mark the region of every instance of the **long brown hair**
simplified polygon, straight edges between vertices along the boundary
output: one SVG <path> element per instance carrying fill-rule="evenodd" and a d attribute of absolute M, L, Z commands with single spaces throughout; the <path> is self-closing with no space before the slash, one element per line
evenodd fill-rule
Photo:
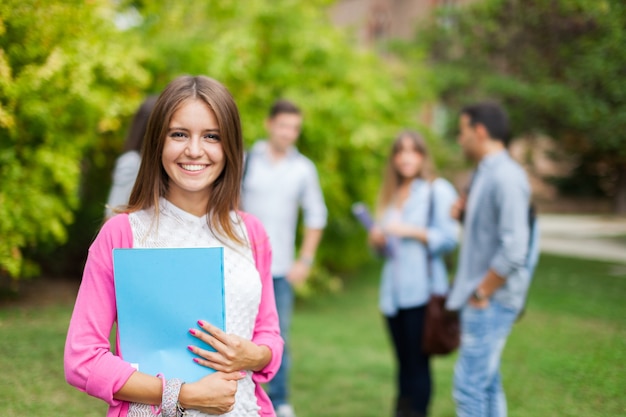
<path fill-rule="evenodd" d="M 243 154 L 242 131 L 238 109 L 232 96 L 225 86 L 213 79 L 205 76 L 182 76 L 173 80 L 164 90 L 159 97 L 149 119 L 145 138 L 142 149 L 142 159 L 137 179 L 129 199 L 127 212 L 134 212 L 155 206 L 156 216 L 159 212 L 159 198 L 165 196 L 169 185 L 169 178 L 162 164 L 162 155 L 167 132 L 174 113 L 188 100 L 200 100 L 206 103 L 215 114 L 219 129 L 225 160 L 224 169 L 213 185 L 210 200 L 206 209 L 208 226 L 216 232 L 217 237 L 223 236 L 231 239 L 240 244 L 244 243 L 241 237 L 236 233 L 230 217 L 230 211 L 238 209 L 240 201 L 240 185 L 242 176 Z"/>
<path fill-rule="evenodd" d="M 387 162 L 384 174 L 383 181 L 379 194 L 376 209 L 377 216 L 381 216 L 385 209 L 393 202 L 401 183 L 402 178 L 395 166 L 394 159 L 397 153 L 400 152 L 403 139 L 407 138 L 411 140 L 414 150 L 421 154 L 423 158 L 422 164 L 420 169 L 415 178 L 422 178 L 428 181 L 432 181 L 435 177 L 435 168 L 424 139 L 419 133 L 409 130 L 405 130 L 398 135 L 392 144 L 390 153 Z"/>

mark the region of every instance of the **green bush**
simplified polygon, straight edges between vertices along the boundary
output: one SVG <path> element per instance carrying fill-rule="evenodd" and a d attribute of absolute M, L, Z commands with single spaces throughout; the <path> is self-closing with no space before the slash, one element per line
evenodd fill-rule
<path fill-rule="evenodd" d="M 623 81 L 626 64 L 626 3 L 618 0 L 485 0 L 463 7 L 441 9 L 436 22 L 420 30 L 416 42 L 426 48 L 437 75 L 436 84 L 443 101 L 452 108 L 457 109 L 468 102 L 491 97 L 504 102 L 511 114 L 515 133 L 532 135 L 538 133 L 552 137 L 561 149 L 576 157 L 580 172 L 586 173 L 587 190 L 601 190 L 615 199 L 617 209 L 626 213 L 626 136 L 619 133 L 626 130 L 626 86 Z"/>
<path fill-rule="evenodd" d="M 417 121 L 421 106 L 433 98 L 430 75 L 423 65 L 407 65 L 396 59 L 384 59 L 357 46 L 350 34 L 331 25 L 325 0 L 302 2 L 296 0 L 229 2 L 175 2 L 164 0 L 79 3 L 52 3 L 36 12 L 13 0 L 0 5 L 5 32 L 1 44 L 10 76 L 2 90 L 2 114 L 11 115 L 15 127 L 2 123 L 2 160 L 11 164 L 2 164 L 3 183 L 0 193 L 1 209 L 11 214 L 0 219 L 0 235 L 14 237 L 2 241 L 2 269 L 17 277 L 23 274 L 23 262 L 9 255 L 26 250 L 52 270 L 67 263 L 77 270 L 100 223 L 110 179 L 111 166 L 124 138 L 125 123 L 147 92 L 157 92 L 179 74 L 204 74 L 220 80 L 230 89 L 239 105 L 247 147 L 266 134 L 262 125 L 272 101 L 282 96 L 298 103 L 305 113 L 305 127 L 298 147 L 316 163 L 329 211 L 329 221 L 318 257 L 320 269 L 314 288 L 335 288 L 333 273 L 355 268 L 367 258 L 364 232 L 352 217 L 349 206 L 357 200 L 374 202 L 389 144 L 397 132 L 408 127 L 424 130 L 438 154 L 445 154 L 435 136 Z M 31 57 L 26 63 L 41 72 L 42 62 L 53 60 L 55 50 L 66 58 L 58 68 L 48 69 L 46 82 L 32 83 L 42 76 L 18 77 L 24 70 L 15 63 L 20 52 L 12 44 L 32 44 L 33 51 L 41 45 L 40 58 Z M 46 43 L 26 37 L 24 28 L 33 26 L 41 32 L 39 12 L 57 31 Z M 28 153 L 40 154 L 49 165 L 35 164 L 25 169 Z M 67 238 L 68 224 L 73 237 L 67 245 L 48 254 Z M 14 207 L 24 199 L 26 188 L 33 197 L 26 206 Z M 25 104 L 40 116 L 34 124 L 32 115 L 22 112 Z M 24 150 L 18 154 L 15 144 L 19 142 Z"/>
<path fill-rule="evenodd" d="M 148 82 L 148 74 L 138 63 L 141 53 L 128 42 L 122 41 L 121 34 L 114 26 L 109 1 L 64 1 L 4 0 L 0 6 L 0 179 L 0 275 L 16 278 L 32 275 L 37 272 L 37 265 L 24 258 L 24 252 L 41 246 L 61 243 L 67 240 L 67 226 L 74 221 L 74 211 L 80 204 L 79 186 L 83 156 L 109 133 L 119 129 L 121 116 L 130 113 L 141 98 L 140 87 Z"/>
<path fill-rule="evenodd" d="M 175 3 L 169 13 L 162 13 L 164 3 L 155 2 L 140 10 L 144 22 L 135 29 L 152 39 L 149 67 L 160 87 L 176 73 L 203 73 L 222 81 L 232 91 L 241 110 L 246 146 L 265 135 L 263 123 L 270 105 L 276 98 L 283 97 L 293 100 L 303 108 L 305 118 L 303 135 L 298 145 L 301 151 L 316 163 L 329 211 L 329 220 L 318 258 L 322 265 L 334 271 L 349 270 L 362 263 L 366 255 L 364 235 L 352 217 L 349 206 L 357 200 L 374 201 L 382 172 L 382 162 L 386 155 L 390 141 L 401 128 L 419 126 L 417 115 L 421 106 L 432 97 L 428 74 L 423 65 L 410 67 L 398 61 L 385 61 L 371 51 L 360 49 L 347 32 L 339 30 L 331 24 L 326 7 L 330 2 L 317 0 L 306 2 L 287 0 L 272 2 L 253 0 L 244 2 Z M 185 22 L 185 32 L 170 30 L 181 21 Z"/>

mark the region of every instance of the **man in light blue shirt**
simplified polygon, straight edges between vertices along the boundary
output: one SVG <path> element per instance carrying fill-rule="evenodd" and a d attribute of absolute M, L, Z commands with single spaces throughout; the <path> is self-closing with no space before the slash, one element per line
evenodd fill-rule
<path fill-rule="evenodd" d="M 528 216 L 530 189 L 526 174 L 520 165 L 509 156 L 507 149 L 509 134 L 508 116 L 500 106 L 492 103 L 480 103 L 463 108 L 459 121 L 460 131 L 458 141 L 467 159 L 478 163 L 468 196 L 460 198 L 453 210 L 452 217 L 463 218 L 464 228 L 457 273 L 447 301 L 447 309 L 460 311 L 462 337 L 458 360 L 455 367 L 454 384 L 454 396 L 458 417 L 506 417 L 506 403 L 499 370 L 502 351 L 513 324 L 524 304 L 530 281 L 529 272 L 526 266 L 529 237 Z"/>
<path fill-rule="evenodd" d="M 288 377 L 290 362 L 287 345 L 294 298 L 292 285 L 297 285 L 305 281 L 309 274 L 327 219 L 327 210 L 314 164 L 294 147 L 301 131 L 302 115 L 298 107 L 286 100 L 278 100 L 271 108 L 266 124 L 269 139 L 255 143 L 246 157 L 242 194 L 243 209 L 259 218 L 268 232 L 272 249 L 272 274 L 274 278 L 274 288 L 281 332 L 285 345 L 281 368 L 268 386 L 269 394 L 277 413 L 277 417 L 296 417 L 288 398 Z M 299 254 L 296 259 L 295 243 L 299 209 L 303 211 L 304 232 Z"/>

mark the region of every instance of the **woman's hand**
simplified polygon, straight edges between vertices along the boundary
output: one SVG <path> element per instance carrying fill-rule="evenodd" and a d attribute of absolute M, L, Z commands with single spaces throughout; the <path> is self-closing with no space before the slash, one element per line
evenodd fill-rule
<path fill-rule="evenodd" d="M 190 329 L 190 334 L 214 348 L 217 352 L 214 352 L 194 346 L 189 346 L 189 350 L 199 357 L 193 359 L 199 364 L 213 369 L 217 371 L 228 372 L 244 371 L 248 370 L 257 371 L 262 369 L 271 361 L 271 352 L 269 348 L 263 345 L 259 346 L 249 340 L 243 338 L 236 335 L 226 333 L 217 327 L 211 324 L 201 320 L 198 324 L 202 330 L 194 329 Z"/>
<path fill-rule="evenodd" d="M 182 385 L 179 395 L 179 402 L 183 408 L 197 410 L 210 415 L 222 415 L 232 410 L 235 403 L 235 396 L 237 389 L 237 382 L 245 376 L 245 373 L 239 372 L 224 373 L 222 372 L 215 372 L 193 383 L 186 383 Z"/>
<path fill-rule="evenodd" d="M 384 248 L 386 244 L 386 239 L 384 234 L 382 230 L 379 226 L 373 226 L 370 231 L 368 236 L 368 240 L 371 245 L 378 249 Z"/>

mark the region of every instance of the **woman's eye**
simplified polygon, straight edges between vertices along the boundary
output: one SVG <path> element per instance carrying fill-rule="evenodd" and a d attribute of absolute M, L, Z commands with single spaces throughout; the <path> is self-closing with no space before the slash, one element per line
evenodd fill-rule
<path fill-rule="evenodd" d="M 204 136 L 205 140 L 212 142 L 216 142 L 221 140 L 219 135 L 215 134 L 207 134 Z"/>
<path fill-rule="evenodd" d="M 172 132 L 169 136 L 175 139 L 182 139 L 186 137 L 186 135 L 182 132 Z"/>

